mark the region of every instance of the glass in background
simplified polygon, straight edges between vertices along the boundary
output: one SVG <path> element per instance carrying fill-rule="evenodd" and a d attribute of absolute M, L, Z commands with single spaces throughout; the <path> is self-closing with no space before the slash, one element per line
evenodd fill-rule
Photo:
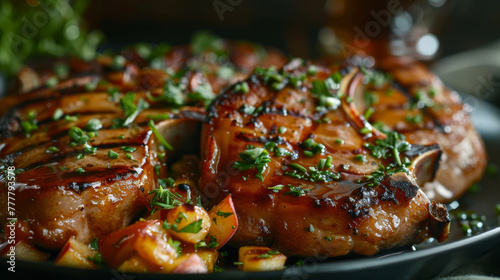
<path fill-rule="evenodd" d="M 440 48 L 439 35 L 444 22 L 451 9 L 452 3 L 446 0 L 328 0 L 325 4 L 325 9 L 328 17 L 326 26 L 319 33 L 320 46 L 323 54 L 330 57 L 345 57 L 360 52 L 376 57 L 382 57 L 390 55 L 399 56 L 409 56 L 422 61 L 431 61 L 438 57 Z"/>

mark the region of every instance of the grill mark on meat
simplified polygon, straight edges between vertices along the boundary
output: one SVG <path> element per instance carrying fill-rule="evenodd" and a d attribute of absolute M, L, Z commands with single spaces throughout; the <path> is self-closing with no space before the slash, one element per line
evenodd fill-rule
<path fill-rule="evenodd" d="M 46 165 L 52 163 L 57 162 L 63 159 L 70 157 L 74 157 L 78 154 L 78 150 L 74 149 L 75 150 L 71 150 L 64 154 L 59 155 L 55 157 L 51 157 L 44 161 L 40 161 L 33 163 L 32 164 L 22 169 L 26 171 L 37 168 L 37 167 Z M 111 144 L 94 146 L 92 147 L 96 147 L 100 149 L 108 149 L 120 147 L 125 145 L 131 147 L 140 148 L 144 149 L 145 145 L 141 144 L 131 143 L 121 143 L 119 144 Z M 20 151 L 19 155 L 23 154 Z M 92 155 L 88 155 L 86 156 L 90 156 Z"/>
<path fill-rule="evenodd" d="M 62 82 L 70 85 L 61 87 L 59 86 L 55 88 L 44 87 L 38 88 L 30 92 L 24 93 L 23 96 L 25 98 L 18 98 L 15 96 L 7 96 L 4 101 L 14 102 L 14 104 L 10 104 L 11 108 L 18 109 L 22 109 L 22 108 L 37 102 L 45 102 L 53 100 L 58 98 L 62 96 L 68 96 L 80 94 L 85 91 L 84 86 L 89 83 L 92 83 L 92 80 L 99 79 L 101 76 L 92 75 L 69 79 Z"/>
<path fill-rule="evenodd" d="M 61 132 L 56 134 L 49 134 L 48 140 L 34 143 L 19 150 L 15 150 L 10 152 L 9 154 L 20 153 L 26 152 L 32 149 L 45 144 L 53 142 L 58 142 L 61 138 L 68 137 L 68 133 L 66 129 Z M 122 139 L 118 139 L 122 142 L 116 142 L 110 145 L 110 147 L 117 147 L 120 145 L 124 146 L 125 145 L 139 145 L 144 144 L 141 137 L 141 134 L 137 134 L 137 135 L 133 137 L 129 137 Z M 110 130 L 111 126 L 101 128 L 100 133 L 110 132 L 111 135 L 115 130 L 104 131 L 109 128 Z M 146 123 L 142 123 L 142 127 L 139 126 L 140 130 L 146 128 Z M 98 144 L 100 145 L 95 145 L 95 147 L 106 147 L 107 144 Z M 95 138 L 91 138 L 88 142 L 92 143 L 96 141 Z M 3 156 L 8 156 L 3 152 L 1 151 Z M 24 137 L 22 134 L 18 134 L 19 136 Z M 70 151 L 76 150 L 75 148 Z"/>

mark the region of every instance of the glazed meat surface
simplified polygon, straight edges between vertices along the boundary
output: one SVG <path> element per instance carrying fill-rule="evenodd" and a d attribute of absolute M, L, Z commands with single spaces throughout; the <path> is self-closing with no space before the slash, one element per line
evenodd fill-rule
<path fill-rule="evenodd" d="M 403 136 L 387 127 L 373 126 L 366 120 L 376 113 L 363 114 L 368 107 L 365 100 L 382 105 L 385 98 L 365 97 L 366 91 L 375 96 L 381 95 L 371 91 L 378 87 L 382 93 L 391 88 L 391 99 L 406 104 L 413 102 L 414 96 L 403 88 L 393 87 L 391 79 L 376 76 L 382 73 L 347 64 L 330 66 L 306 65 L 301 60 L 293 60 L 280 71 L 269 69 L 260 69 L 245 82 L 234 85 L 217 99 L 211 108 L 208 121 L 202 128 L 202 168 L 200 190 L 213 205 L 228 194 L 232 195 L 240 225 L 232 240 L 234 244 L 266 245 L 290 255 L 319 255 L 338 256 L 352 252 L 369 255 L 381 250 L 413 243 L 432 236 L 442 241 L 447 237 L 449 220 L 444 206 L 430 201 L 419 186 L 433 180 L 439 161 L 441 151 L 436 143 L 421 145 L 415 141 L 408 143 Z M 391 104 L 388 110 L 380 113 L 404 121 L 407 114 L 424 113 L 424 108 L 399 106 L 400 115 Z"/>
<path fill-rule="evenodd" d="M 371 123 L 379 122 L 391 129 L 404 134 L 410 143 L 427 144 L 438 143 L 443 151 L 443 155 L 434 181 L 424 184 L 422 188 L 429 198 L 442 202 L 450 202 L 458 198 L 474 183 L 480 180 L 487 165 L 487 156 L 483 141 L 473 126 L 467 112 L 467 105 L 462 103 L 458 94 L 445 87 L 438 78 L 421 65 L 412 61 L 392 58 L 380 62 L 380 67 L 392 75 L 394 84 L 406 89 L 415 98 L 414 104 L 423 108 L 421 114 L 416 111 L 410 113 L 404 110 L 405 102 L 400 98 L 378 94 L 382 102 L 370 105 L 375 109 L 370 119 Z"/>
<path fill-rule="evenodd" d="M 256 65 L 265 65 L 263 54 L 271 61 L 283 64 L 283 56 L 276 52 L 267 53 L 256 45 L 245 43 L 233 43 L 212 37 L 209 45 L 167 48 L 159 53 L 140 56 L 139 48 L 131 48 L 114 57 L 102 56 L 95 61 L 85 62 L 78 59 L 63 59 L 24 68 L 19 74 L 16 90 L 2 100 L 0 107 L 0 149 L 2 173 L 0 177 L 0 205 L 7 210 L 7 184 L 6 169 L 10 166 L 16 167 L 16 218 L 27 222 L 33 232 L 35 245 L 52 249 L 61 248 L 72 235 L 80 241 L 87 242 L 96 237 L 101 237 L 128 225 L 149 207 L 148 192 L 157 188 L 159 175 L 165 177 L 166 158 L 175 158 L 183 154 L 198 152 L 200 127 L 205 112 L 204 107 L 215 97 L 219 90 L 231 82 L 243 79 Z M 166 141 L 166 145 L 155 136 L 150 127 L 151 121 Z M 1 211 L 0 218 L 1 223 L 7 222 L 7 212 Z M 176 147 L 172 151 L 167 146 Z"/>

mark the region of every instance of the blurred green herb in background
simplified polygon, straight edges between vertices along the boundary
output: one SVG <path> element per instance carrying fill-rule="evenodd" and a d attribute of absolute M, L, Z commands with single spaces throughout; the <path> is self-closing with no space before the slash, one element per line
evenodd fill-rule
<path fill-rule="evenodd" d="M 76 56 L 87 60 L 92 59 L 96 56 L 96 50 L 103 37 L 102 33 L 98 31 L 87 32 L 82 24 L 82 15 L 88 4 L 88 0 L 76 0 L 72 1 L 60 0 L 31 0 L 23 1 L 7 0 L 0 3 L 0 73 L 10 77 L 17 72 L 27 59 L 35 57 L 48 56 L 60 57 L 65 56 Z"/>

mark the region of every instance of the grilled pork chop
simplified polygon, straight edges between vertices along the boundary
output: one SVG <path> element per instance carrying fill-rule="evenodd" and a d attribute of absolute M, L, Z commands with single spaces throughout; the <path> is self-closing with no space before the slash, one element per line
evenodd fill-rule
<path fill-rule="evenodd" d="M 99 58 L 95 61 L 87 62 L 76 59 L 59 60 L 55 63 L 24 69 L 20 72 L 17 91 L 2 100 L 0 107 L 0 151 L 2 172 L 0 176 L 0 205 L 7 210 L 7 168 L 13 165 L 16 169 L 15 201 L 16 205 L 15 217 L 28 223 L 33 232 L 34 244 L 51 249 L 61 248 L 72 235 L 84 242 L 111 233 L 129 224 L 148 207 L 148 192 L 157 188 L 158 172 L 164 177 L 165 158 L 199 150 L 200 121 L 204 116 L 204 106 L 214 98 L 218 90 L 232 81 L 243 78 L 257 65 L 267 65 L 259 55 L 262 51 L 249 44 L 224 42 L 212 37 L 219 43 L 195 48 L 194 44 L 186 47 L 170 49 L 158 56 L 137 58 L 137 50 L 133 49 L 123 54 L 131 54 L 129 60 L 121 56 Z M 284 61 L 281 54 L 274 52 L 268 54 L 271 61 Z M 0 211 L 0 222 L 5 223 L 8 217 L 6 211 Z M 155 69 L 148 65 L 154 61 L 162 61 Z M 171 57 L 179 57 L 178 52 L 183 52 L 180 60 Z M 157 131 L 153 134 L 152 123 Z M 196 60 L 196 65 L 189 64 Z"/>
<path fill-rule="evenodd" d="M 411 113 L 404 109 L 405 103 L 401 98 L 380 94 L 382 102 L 372 104 L 374 111 L 369 121 L 373 123 L 380 122 L 389 128 L 404 134 L 410 143 L 426 144 L 438 143 L 443 151 L 443 158 L 438 169 L 435 180 L 422 186 L 428 197 L 440 202 L 451 202 L 459 197 L 475 182 L 480 181 L 487 164 L 487 158 L 483 141 L 474 128 L 468 115 L 466 106 L 461 101 L 456 92 L 451 91 L 442 85 L 440 80 L 418 63 L 399 58 L 393 58 L 380 61 L 379 66 L 394 77 L 393 83 L 409 90 L 414 98 L 413 105 L 423 108 L 422 113 L 415 112 Z M 398 114 L 397 118 L 391 117 Z M 387 110 L 391 114 L 386 114 Z"/>
<path fill-rule="evenodd" d="M 449 217 L 443 205 L 430 201 L 419 186 L 433 180 L 442 151 L 436 143 L 421 145 L 413 138 L 411 144 L 399 133 L 382 126 L 373 127 L 361 113 L 368 107 L 364 100 L 383 106 L 385 98 L 375 102 L 376 93 L 365 98 L 365 92 L 377 88 L 391 91 L 388 110 L 380 113 L 390 119 L 404 120 L 407 114 L 426 114 L 424 107 L 414 106 L 404 107 L 415 99 L 403 88 L 396 88 L 377 72 L 352 65 L 335 65 L 327 67 L 316 65 L 305 66 L 300 60 L 293 60 L 280 71 L 259 68 L 248 80 L 236 84 L 216 99 L 211 108 L 208 122 L 203 125 L 200 191 L 213 205 L 228 194 L 232 195 L 239 221 L 239 229 L 231 241 L 235 244 L 267 245 L 289 255 L 317 255 L 338 256 L 353 252 L 361 254 L 374 254 L 380 250 L 417 242 L 432 236 L 441 241 L 448 236 Z"/>

